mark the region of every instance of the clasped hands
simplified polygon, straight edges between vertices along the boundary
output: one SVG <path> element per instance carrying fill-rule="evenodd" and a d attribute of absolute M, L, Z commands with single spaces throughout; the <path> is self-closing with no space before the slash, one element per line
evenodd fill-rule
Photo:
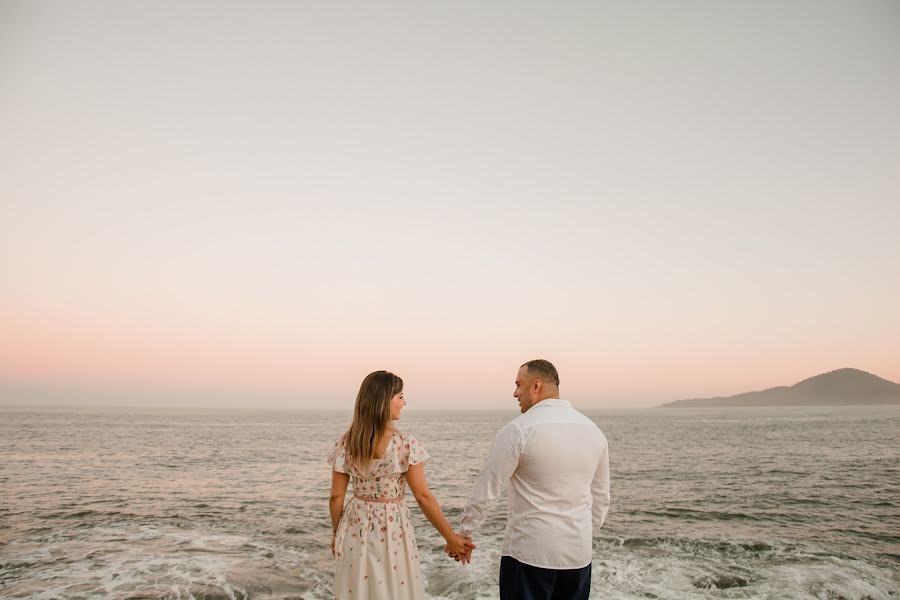
<path fill-rule="evenodd" d="M 456 532 L 445 546 L 445 551 L 447 555 L 455 560 L 464 564 L 470 563 L 472 552 L 476 547 L 471 538 Z"/>

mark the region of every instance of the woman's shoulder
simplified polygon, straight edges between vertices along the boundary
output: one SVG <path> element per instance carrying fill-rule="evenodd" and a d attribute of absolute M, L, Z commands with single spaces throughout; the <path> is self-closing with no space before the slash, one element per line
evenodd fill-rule
<path fill-rule="evenodd" d="M 397 430 L 395 434 L 397 442 L 397 450 L 403 472 L 408 464 L 416 464 L 427 461 L 428 455 L 423 444 L 418 440 L 416 436 L 410 433 Z"/>
<path fill-rule="evenodd" d="M 410 432 L 398 429 L 394 429 L 393 436 L 400 441 L 405 443 L 411 440 L 411 439 L 415 439 L 415 436 Z"/>
<path fill-rule="evenodd" d="M 398 443 L 398 447 L 402 450 L 408 450 L 413 447 L 418 446 L 422 446 L 422 442 L 413 434 L 407 431 L 395 430 L 394 436 Z"/>

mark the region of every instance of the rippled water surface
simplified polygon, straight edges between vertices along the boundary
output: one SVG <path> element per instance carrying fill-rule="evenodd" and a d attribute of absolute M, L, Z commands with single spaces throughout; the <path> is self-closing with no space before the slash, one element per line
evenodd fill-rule
<path fill-rule="evenodd" d="M 323 457 L 349 421 L 349 413 L 115 410 L 0 410 L 0 598 L 289 598 L 318 599 L 332 596 L 332 566 L 327 498 L 331 478 Z M 592 598 L 800 598 L 860 600 L 900 600 L 900 407 L 782 409 L 669 409 L 591 414 L 610 440 L 613 502 L 603 537 L 595 540 Z M 423 440 L 433 457 L 427 469 L 431 487 L 455 525 L 496 430 L 517 413 L 410 413 L 399 426 Z M 498 553 L 505 520 L 505 499 L 501 499 L 478 536 L 474 564 L 463 568 L 441 554 L 441 541 L 411 500 L 429 598 L 497 598 Z"/>

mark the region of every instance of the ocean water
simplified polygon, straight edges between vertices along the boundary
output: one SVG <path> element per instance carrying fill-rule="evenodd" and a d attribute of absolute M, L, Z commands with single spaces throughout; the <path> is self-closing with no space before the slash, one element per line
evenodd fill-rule
<path fill-rule="evenodd" d="M 331 531 L 327 508 L 331 472 L 323 461 L 334 440 L 349 423 L 350 412 L 294 412 L 119 410 L 1 410 L 0 415 L 0 598 L 80 599 L 99 598 L 323 599 L 332 597 Z M 806 408 L 664 409 L 590 414 L 605 432 L 611 445 L 612 506 L 602 537 L 594 540 L 592 597 L 618 599 L 795 598 L 829 600 L 900 600 L 900 407 Z M 496 430 L 518 413 L 410 412 L 399 425 L 423 441 L 433 457 L 427 468 L 430 485 L 455 525 Z M 427 596 L 434 599 L 496 598 L 499 549 L 506 516 L 505 499 L 500 500 L 475 540 L 479 544 L 470 566 L 459 565 L 442 554 L 442 543 L 408 494 L 422 556 Z"/>

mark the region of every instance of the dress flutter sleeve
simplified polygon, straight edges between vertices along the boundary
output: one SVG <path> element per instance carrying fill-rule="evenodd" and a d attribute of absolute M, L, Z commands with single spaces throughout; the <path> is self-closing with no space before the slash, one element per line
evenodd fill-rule
<path fill-rule="evenodd" d="M 336 441 L 326 460 L 332 466 L 335 471 L 343 473 L 349 473 L 349 469 L 346 463 L 346 452 L 344 446 L 344 441 L 343 437 Z"/>
<path fill-rule="evenodd" d="M 406 459 L 408 465 L 422 464 L 426 462 L 430 459 L 430 456 L 423 444 L 421 444 L 413 435 L 408 435 L 404 441 L 403 453 Z"/>

